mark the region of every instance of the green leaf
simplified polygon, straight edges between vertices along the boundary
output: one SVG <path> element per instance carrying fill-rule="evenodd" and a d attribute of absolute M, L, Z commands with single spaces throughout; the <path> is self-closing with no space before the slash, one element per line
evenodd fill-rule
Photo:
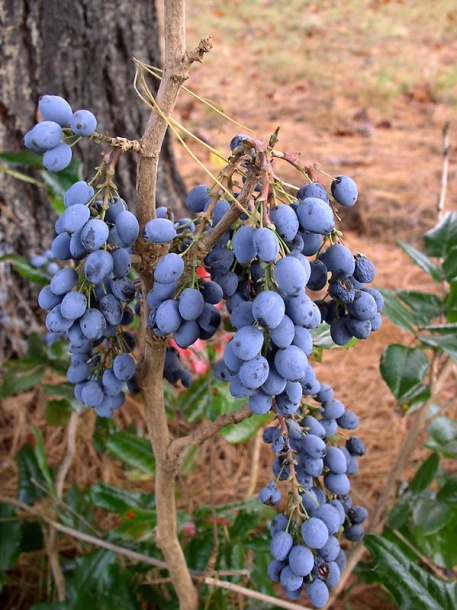
<path fill-rule="evenodd" d="M 13 568 L 16 564 L 20 554 L 21 530 L 17 516 L 14 510 L 11 506 L 4 504 L 0 504 L 0 571 L 5 571 Z"/>
<path fill-rule="evenodd" d="M 230 394 L 229 389 L 227 384 L 214 379 L 212 375 L 205 374 L 191 384 L 190 388 L 186 392 L 179 401 L 179 409 L 184 415 L 186 419 L 189 423 L 194 423 L 203 419 L 207 418 L 213 421 L 220 415 L 236 410 L 244 401 L 233 398 Z"/>
<path fill-rule="evenodd" d="M 439 282 L 443 280 L 443 274 L 440 268 L 425 254 L 402 240 L 396 239 L 398 244 L 411 259 L 411 260 L 436 281 Z"/>
<path fill-rule="evenodd" d="M 128 491 L 115 486 L 103 483 L 98 483 L 91 486 L 89 492 L 90 501 L 96 506 L 105 509 L 111 512 L 122 514 L 135 508 L 147 506 L 151 508 L 154 507 L 154 499 L 153 495 L 140 492 Z"/>
<path fill-rule="evenodd" d="M 447 254 L 443 262 L 442 266 L 446 279 L 450 281 L 457 279 L 457 246 L 453 246 Z"/>
<path fill-rule="evenodd" d="M 32 426 L 32 431 L 35 441 L 34 451 L 37 463 L 41 473 L 50 490 L 54 491 L 54 483 L 51 471 L 48 465 L 46 455 L 43 439 L 40 432 L 38 428 Z"/>
<path fill-rule="evenodd" d="M 237 444 L 244 443 L 255 435 L 259 429 L 263 427 L 272 417 L 271 412 L 264 415 L 252 415 L 248 418 L 236 424 L 230 424 L 220 429 L 219 434 L 225 438 L 230 444 Z"/>
<path fill-rule="evenodd" d="M 390 344 L 384 351 L 381 357 L 380 370 L 383 378 L 397 400 L 401 403 L 406 402 L 408 394 L 421 383 L 426 373 L 429 366 L 429 362 L 422 350 L 415 348 L 409 348 L 399 344 Z"/>
<path fill-rule="evenodd" d="M 428 430 L 431 437 L 425 442 L 425 446 L 432 450 L 437 451 L 445 456 L 453 459 L 457 459 L 457 421 L 448 418 L 443 416 L 440 416 L 433 421 Z"/>
<path fill-rule="evenodd" d="M 393 322 L 398 327 L 408 332 L 415 334 L 415 318 L 411 311 L 403 305 L 393 292 L 382 288 L 380 291 L 384 299 L 383 315 Z"/>
<path fill-rule="evenodd" d="M 129 571 L 118 564 L 108 565 L 106 573 L 106 584 L 104 584 L 102 593 L 98 597 L 98 606 L 99 610 L 112 610 L 116 608 L 124 610 L 141 610 L 133 593 L 134 577 Z"/>
<path fill-rule="evenodd" d="M 0 399 L 22 393 L 38 385 L 45 373 L 45 368 L 41 366 L 26 369 L 22 371 L 17 367 L 14 368 L 6 373 L 3 378 L 3 383 L 0 389 Z"/>
<path fill-rule="evenodd" d="M 443 324 L 433 324 L 425 325 L 423 330 L 428 330 L 434 332 L 442 334 L 455 334 L 457 331 L 457 323 L 445 323 Z"/>
<path fill-rule="evenodd" d="M 0 262 L 9 262 L 18 274 L 34 283 L 44 286 L 50 284 L 50 276 L 42 269 L 33 267 L 28 260 L 14 253 L 8 253 L 0 256 Z"/>
<path fill-rule="evenodd" d="M 229 530 L 229 536 L 231 540 L 240 539 L 245 536 L 251 531 L 258 527 L 259 523 L 259 519 L 258 514 L 253 513 L 242 510 L 240 510 L 237 515 L 234 521 Z"/>
<path fill-rule="evenodd" d="M 5 161 L 14 166 L 14 165 L 29 166 L 43 168 L 42 159 L 42 155 L 40 154 L 29 151 L 21 151 L 19 152 L 0 152 L 0 160 Z"/>
<path fill-rule="evenodd" d="M 123 431 L 119 431 L 111 435 L 106 442 L 106 446 L 115 457 L 131 467 L 137 469 L 146 474 L 152 475 L 155 470 L 155 464 L 151 446 L 148 440 L 138 437 L 131 433 Z"/>
<path fill-rule="evenodd" d="M 456 604 L 457 586 L 455 582 L 449 583 L 440 580 L 413 562 L 393 543 L 380 536 L 368 535 L 364 538 L 365 545 L 375 561 L 374 569 L 381 578 L 383 584 L 393 596 L 401 610 L 455 610 Z"/>
<path fill-rule="evenodd" d="M 421 335 L 419 338 L 420 342 L 427 346 L 437 350 L 443 351 L 448 354 L 453 361 L 457 362 L 457 335 L 453 334 L 446 334 L 442 335 Z"/>
<path fill-rule="evenodd" d="M 451 323 L 457 323 L 457 281 L 451 281 L 449 284 L 449 290 L 444 300 L 445 308 L 445 313 L 447 321 Z"/>
<path fill-rule="evenodd" d="M 438 471 L 440 460 L 440 456 L 436 453 L 432 453 L 422 464 L 411 482 L 411 490 L 413 494 L 418 494 L 430 486 Z"/>
<path fill-rule="evenodd" d="M 413 542 L 422 553 L 429 558 L 436 564 L 445 568 L 452 569 L 457 565 L 457 546 L 451 542 L 457 540 L 457 512 L 453 505 L 448 515 L 447 523 L 437 531 L 427 534 L 420 528 L 416 528 L 413 533 Z"/>
<path fill-rule="evenodd" d="M 440 502 L 435 499 L 418 499 L 414 507 L 412 514 L 412 519 L 414 527 L 420 530 L 425 536 L 435 534 L 449 523 L 455 515 L 455 508 Z"/>
<path fill-rule="evenodd" d="M 457 478 L 449 476 L 445 480 L 438 492 L 436 497 L 438 501 L 443 502 L 455 504 L 457 503 Z"/>
<path fill-rule="evenodd" d="M 21 546 L 20 551 L 29 553 L 43 550 L 44 546 L 43 530 L 40 523 L 36 521 L 23 521 L 21 524 Z M 1 542 L 1 535 L 0 540 Z"/>
<path fill-rule="evenodd" d="M 394 530 L 399 530 L 409 519 L 414 503 L 414 496 L 408 491 L 398 499 L 388 514 L 388 526 Z"/>
<path fill-rule="evenodd" d="M 40 468 L 34 451 L 31 445 L 27 443 L 20 448 L 15 457 L 18 468 L 18 500 L 28 505 L 32 505 L 39 499 L 47 495 L 43 488 L 47 486 Z"/>
<path fill-rule="evenodd" d="M 424 238 L 425 245 L 427 256 L 434 257 L 444 258 L 453 246 L 457 246 L 457 212 L 452 211 L 446 214 L 435 227 L 425 233 Z"/>
<path fill-rule="evenodd" d="M 6 166 L 0 165 L 0 172 L 4 173 L 11 176 L 17 180 L 28 183 L 33 184 L 37 186 L 44 186 L 44 185 L 32 177 L 17 170 L 12 169 Z"/>
<path fill-rule="evenodd" d="M 91 524 L 94 520 L 93 507 L 89 498 L 89 494 L 78 489 L 78 487 L 73 483 L 68 490 L 64 497 L 64 505 L 67 510 L 64 516 L 60 516 L 67 526 L 72 527 L 80 531 L 92 533 Z"/>
<path fill-rule="evenodd" d="M 318 328 L 310 330 L 313 338 L 313 348 L 332 349 L 338 349 L 338 348 L 333 341 L 330 334 L 330 325 L 326 323 L 321 323 Z"/>
<path fill-rule="evenodd" d="M 75 563 L 76 567 L 72 583 L 72 585 L 76 591 L 92 588 L 94 585 L 100 587 L 106 578 L 106 572 L 109 566 L 116 562 L 116 555 L 112 551 L 108 551 L 104 549 L 99 549 L 93 552 L 76 558 Z"/>
<path fill-rule="evenodd" d="M 121 522 L 113 532 L 116 536 L 125 539 L 138 541 L 139 540 L 151 540 L 153 536 L 153 532 L 157 522 L 156 510 L 133 507 L 132 509 L 122 514 Z"/>
<path fill-rule="evenodd" d="M 212 554 L 213 548 L 213 535 L 211 531 L 209 531 L 203 536 L 198 536 L 192 539 L 186 547 L 185 550 L 185 556 L 187 564 L 191 570 L 204 571 Z"/>
<path fill-rule="evenodd" d="M 57 173 L 44 170 L 42 170 L 41 175 L 46 185 L 48 192 L 52 197 L 62 199 L 65 192 L 67 190 L 76 182 L 83 179 L 83 172 L 82 163 L 79 161 L 75 161 L 62 171 Z"/>
<path fill-rule="evenodd" d="M 443 309 L 443 304 L 440 298 L 436 295 L 418 291 L 406 290 L 398 291 L 395 294 L 401 301 L 407 305 L 414 315 L 416 325 L 424 325 L 439 317 Z"/>
<path fill-rule="evenodd" d="M 53 398 L 58 397 L 62 399 L 61 403 L 66 402 L 70 406 L 72 410 L 76 410 L 80 414 L 84 409 L 83 405 L 75 398 L 74 391 L 74 386 L 69 383 L 63 382 L 58 384 L 53 385 L 41 384 L 41 388 L 48 396 L 52 396 Z M 63 403 L 61 407 L 64 407 Z"/>
<path fill-rule="evenodd" d="M 51 400 L 47 401 L 46 407 L 45 414 L 46 423 L 51 426 L 65 426 L 68 424 L 72 410 L 71 405 L 65 398 L 60 400 Z"/>

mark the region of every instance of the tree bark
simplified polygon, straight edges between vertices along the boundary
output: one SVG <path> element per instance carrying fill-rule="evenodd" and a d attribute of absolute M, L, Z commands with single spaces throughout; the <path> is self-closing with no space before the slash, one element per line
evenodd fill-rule
<path fill-rule="evenodd" d="M 37 101 L 42 94 L 62 95 L 76 109 L 87 108 L 96 114 L 99 132 L 136 140 L 143 133 L 149 111 L 133 90 L 134 67 L 130 57 L 135 56 L 146 63 L 158 66 L 161 60 L 159 29 L 155 2 L 151 0 L 119 0 L 115 2 L 84 0 L 0 0 L 0 151 L 18 151 L 23 149 L 22 136 L 35 124 Z M 21 182 L 1 172 L 0 193 L 0 254 L 15 252 L 27 256 L 41 252 L 49 247 L 54 235 L 55 216 L 48 203 L 44 189 Z M 36 292 L 28 285 L 9 275 L 9 269 L 0 263 L 0 286 L 4 301 L 0 305 L 0 358 L 24 351 L 23 337 L 36 326 L 33 314 Z M 176 212 L 181 208 L 185 189 L 174 162 L 170 139 L 166 138 L 161 152 L 157 190 L 157 205 L 172 207 Z M 126 153 L 118 165 L 115 182 L 131 209 L 135 210 L 137 159 L 135 153 Z M 84 162 L 84 177 L 90 177 L 100 162 L 102 147 L 83 141 L 75 147 L 75 155 Z M 40 177 L 28 167 L 26 173 Z M 7 299 L 3 289 L 5 285 L 9 288 Z M 151 81 L 151 90 L 158 86 Z"/>

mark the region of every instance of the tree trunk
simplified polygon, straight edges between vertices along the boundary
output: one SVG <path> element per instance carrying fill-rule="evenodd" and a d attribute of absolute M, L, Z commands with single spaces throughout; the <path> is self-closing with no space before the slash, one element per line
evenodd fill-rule
<path fill-rule="evenodd" d="M 134 67 L 130 57 L 134 56 L 147 63 L 160 66 L 159 30 L 155 2 L 151 0 L 119 0 L 115 2 L 84 0 L 0 0 L 0 139 L 0 151 L 18 151 L 23 149 L 22 142 L 23 134 L 34 126 L 38 98 L 44 94 L 62 95 L 76 109 L 87 108 L 96 114 L 99 132 L 134 139 L 141 137 L 150 111 L 137 96 L 133 88 Z M 45 251 L 53 240 L 55 216 L 50 208 L 44 189 L 21 182 L 3 173 L 0 188 L 0 254 L 15 252 L 27 256 Z M 0 357 L 24 351 L 24 338 L 36 325 L 33 313 L 36 291 L 10 274 L 8 267 L 0 263 Z M 169 138 L 166 138 L 161 156 L 157 197 L 158 205 L 165 205 L 179 211 L 185 192 L 184 185 L 176 169 Z M 137 161 L 135 153 L 126 153 L 119 163 L 115 181 L 121 195 L 134 210 Z M 75 154 L 84 162 L 84 175 L 89 178 L 99 164 L 102 147 L 84 142 L 76 147 Z M 158 83 L 150 82 L 152 91 Z"/>

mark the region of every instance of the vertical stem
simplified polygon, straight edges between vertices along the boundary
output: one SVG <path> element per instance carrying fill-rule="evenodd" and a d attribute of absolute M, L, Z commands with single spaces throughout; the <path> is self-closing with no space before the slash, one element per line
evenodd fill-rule
<path fill-rule="evenodd" d="M 171 440 L 171 436 L 168 426 L 163 395 L 163 369 L 167 340 L 155 338 L 150 333 L 146 340 L 146 348 L 140 372 L 142 386 L 145 399 L 145 410 L 148 432 L 156 462 L 155 489 L 157 517 L 157 525 L 155 533 L 156 542 L 163 554 L 169 570 L 172 581 L 178 596 L 180 610 L 198 610 L 198 597 L 197 590 L 192 581 L 178 537 L 177 527 L 175 494 L 176 466 L 167 459 L 167 450 Z"/>

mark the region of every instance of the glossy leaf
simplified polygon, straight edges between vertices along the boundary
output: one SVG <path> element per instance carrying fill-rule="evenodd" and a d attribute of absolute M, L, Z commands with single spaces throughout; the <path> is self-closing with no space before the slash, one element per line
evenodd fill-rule
<path fill-rule="evenodd" d="M 100 482 L 91 486 L 89 492 L 89 496 L 92 503 L 96 506 L 112 512 L 122 514 L 134 508 L 146 506 L 150 508 L 154 507 L 154 496 L 151 494 L 147 494 L 140 492 L 129 491 L 115 486 Z"/>
<path fill-rule="evenodd" d="M 21 276 L 38 285 L 44 286 L 50 283 L 50 276 L 42 269 L 33 267 L 28 260 L 16 254 L 12 253 L 0 256 L 0 262 L 9 262 L 15 271 Z"/>
<path fill-rule="evenodd" d="M 186 561 L 190 569 L 200 571 L 204 571 L 207 566 L 213 551 L 213 535 L 211 531 L 209 531 L 203 536 L 199 536 L 192 539 L 185 549 L 185 555 Z"/>
<path fill-rule="evenodd" d="M 54 484 L 52 475 L 49 467 L 47 461 L 46 453 L 43 440 L 41 433 L 38 428 L 33 427 L 32 431 L 34 438 L 34 452 L 38 466 L 45 481 L 48 487 L 52 490 L 54 490 Z"/>
<path fill-rule="evenodd" d="M 45 414 L 46 423 L 51 426 L 64 426 L 68 424 L 70 418 L 71 412 L 71 404 L 65 399 L 60 400 L 51 400 L 47 401 L 46 407 Z"/>
<path fill-rule="evenodd" d="M 436 335 L 421 335 L 419 338 L 423 344 L 436 350 L 441 350 L 448 354 L 451 359 L 455 362 L 457 362 L 457 335 L 453 333 L 452 334 Z"/>
<path fill-rule="evenodd" d="M 414 527 L 421 530 L 424 535 L 430 535 L 435 534 L 449 523 L 452 519 L 455 512 L 454 507 L 438 501 L 434 498 L 428 499 L 417 499 L 412 514 L 412 519 Z"/>
<path fill-rule="evenodd" d="M 246 419 L 236 424 L 231 424 L 222 428 L 218 433 L 222 436 L 231 444 L 237 444 L 244 443 L 255 435 L 259 429 L 263 427 L 272 417 L 271 412 L 264 415 L 253 415 Z"/>
<path fill-rule="evenodd" d="M 13 568 L 16 564 L 20 554 L 21 530 L 19 522 L 15 511 L 11 506 L 4 504 L 0 504 L 0 571 L 5 571 Z"/>
<path fill-rule="evenodd" d="M 30 444 L 25 444 L 20 448 L 15 457 L 18 469 L 18 500 L 26 504 L 32 505 L 40 498 L 46 495 L 46 491 L 42 488 L 46 488 L 46 483 L 38 463 L 34 450 Z"/>
<path fill-rule="evenodd" d="M 453 246 L 457 246 L 457 212 L 453 211 L 445 214 L 445 215 L 435 227 L 425 233 L 424 238 L 426 254 L 431 257 L 435 257 L 444 258 Z"/>
<path fill-rule="evenodd" d="M 150 443 L 144 438 L 138 437 L 131 433 L 123 431 L 119 431 L 109 436 L 106 442 L 106 446 L 116 459 L 120 460 L 130 467 L 137 469 L 146 474 L 153 475 L 155 468 L 155 464 Z"/>
<path fill-rule="evenodd" d="M 380 291 L 384 299 L 384 305 L 382 314 L 394 323 L 398 327 L 408 332 L 415 334 L 415 328 L 414 328 L 416 321 L 414 316 L 410 310 L 402 304 L 392 291 L 382 289 Z"/>
<path fill-rule="evenodd" d="M 429 534 L 425 533 L 422 528 L 417 527 L 414 531 L 414 543 L 421 552 L 439 566 L 453 570 L 457 564 L 457 546 L 453 543 L 457 538 L 457 512 L 454 506 L 448 505 L 450 511 L 447 515 L 447 521 L 439 530 Z"/>
<path fill-rule="evenodd" d="M 380 577 L 384 586 L 393 596 L 399 606 L 400 610 L 455 610 L 455 604 L 457 592 L 457 586 L 455 582 L 450 583 L 440 580 L 411 560 L 393 543 L 380 536 L 367 535 L 364 540 L 364 544 L 371 554 L 375 562 L 373 568 Z"/>
<path fill-rule="evenodd" d="M 103 549 L 99 549 L 95 551 L 75 558 L 75 564 L 76 568 L 73 578 L 72 585 L 76 591 L 89 589 L 94 585 L 100 585 L 104 576 L 106 579 L 106 571 L 109 566 L 114 564 L 116 560 L 116 555 L 111 551 Z"/>
<path fill-rule="evenodd" d="M 441 299 L 436 295 L 418 291 L 406 290 L 395 292 L 398 298 L 409 307 L 410 310 L 414 313 L 415 323 L 418 325 L 428 324 L 433 320 L 439 317 L 442 312 L 443 306 Z"/>
<path fill-rule="evenodd" d="M 451 504 L 457 504 L 457 478 L 449 476 L 450 477 L 445 478 L 444 482 L 440 488 L 438 492 L 436 497 L 438 501 L 445 502 Z"/>
<path fill-rule="evenodd" d="M 450 281 L 457 279 L 457 246 L 453 246 L 447 254 L 442 264 L 443 271 L 447 280 Z"/>
<path fill-rule="evenodd" d="M 449 284 L 449 289 L 447 294 L 444 300 L 445 308 L 445 313 L 447 321 L 451 323 L 457 323 L 457 281 L 451 281 Z"/>
<path fill-rule="evenodd" d="M 411 490 L 413 494 L 418 494 L 430 486 L 438 471 L 440 460 L 438 453 L 432 453 L 421 465 L 411 483 Z"/>
<path fill-rule="evenodd" d="M 409 348 L 399 344 L 390 344 L 384 351 L 381 358 L 380 369 L 383 378 L 395 397 L 400 403 L 406 402 L 408 394 L 421 383 L 426 373 L 429 366 L 429 362 L 423 351 L 416 348 Z"/>
<path fill-rule="evenodd" d="M 92 504 L 91 504 L 88 493 L 82 491 L 73 483 L 69 488 L 64 497 L 64 505 L 67 510 L 61 517 L 67 526 L 72 527 L 80 531 L 91 533 L 93 533 L 91 525 L 94 520 L 94 516 Z"/>
<path fill-rule="evenodd" d="M 397 239 L 397 243 L 416 265 L 438 282 L 443 280 L 443 274 L 440 268 L 425 254 L 421 251 L 415 248 L 403 240 Z"/>
<path fill-rule="evenodd" d="M 408 491 L 396 501 L 388 515 L 388 526 L 394 530 L 399 530 L 408 520 L 411 514 L 415 499 L 413 495 Z"/>
<path fill-rule="evenodd" d="M 424 443 L 427 447 L 442 454 L 447 457 L 454 459 L 457 459 L 457 421 L 441 415 L 440 417 L 436 418 L 429 427 L 430 438 Z"/>
<path fill-rule="evenodd" d="M 31 166 L 35 167 L 42 168 L 42 155 L 28 150 L 25 150 L 17 152 L 0 152 L 0 159 L 7 162 L 13 166 Z"/>
<path fill-rule="evenodd" d="M 0 389 L 0 399 L 15 395 L 26 391 L 36 386 L 42 379 L 46 369 L 42 366 L 36 366 L 23 370 L 21 370 L 18 366 L 8 371 L 3 377 L 3 383 Z"/>

